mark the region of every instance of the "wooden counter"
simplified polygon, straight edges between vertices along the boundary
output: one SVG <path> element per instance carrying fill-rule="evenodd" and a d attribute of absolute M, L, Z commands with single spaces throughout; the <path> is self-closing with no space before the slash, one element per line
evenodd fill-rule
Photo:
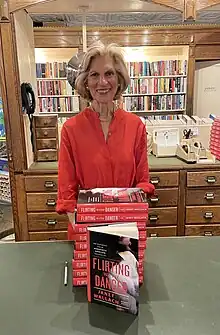
<path fill-rule="evenodd" d="M 156 190 L 155 195 L 149 199 L 149 218 L 147 224 L 147 231 L 148 237 L 182 236 L 185 235 L 220 235 L 220 162 L 218 161 L 214 164 L 188 164 L 176 158 L 157 158 L 151 155 L 149 157 L 150 179 L 151 183 L 155 185 Z M 17 239 L 20 240 L 49 240 L 57 239 L 62 240 L 66 238 L 68 220 L 66 215 L 59 215 L 55 212 L 57 197 L 57 162 L 35 162 L 31 166 L 23 175 L 16 175 L 16 187 L 19 191 L 18 198 L 18 208 L 19 226 L 16 228 L 19 233 Z"/>

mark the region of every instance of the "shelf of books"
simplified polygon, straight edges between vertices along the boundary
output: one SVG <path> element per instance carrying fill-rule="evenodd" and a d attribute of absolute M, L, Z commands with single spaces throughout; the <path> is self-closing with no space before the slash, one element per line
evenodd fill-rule
<path fill-rule="evenodd" d="M 181 46 L 159 46 L 135 47 L 123 47 L 127 65 L 131 80 L 129 86 L 123 95 L 123 107 L 126 111 L 131 112 L 149 119 L 165 119 L 170 120 L 177 119 L 179 115 L 184 114 L 186 110 L 187 76 L 188 60 L 188 46 Z M 64 48 L 59 49 L 47 48 L 36 48 L 35 51 L 39 108 L 39 113 L 56 113 L 61 116 L 68 117 L 78 113 L 80 109 L 79 97 L 66 80 L 66 67 L 67 63 L 73 55 L 77 53 L 77 49 Z"/>
<path fill-rule="evenodd" d="M 67 81 L 66 73 L 66 69 L 68 61 L 78 52 L 78 49 L 72 48 L 35 48 L 36 73 L 37 81 L 37 89 L 39 109 L 39 113 L 42 114 L 55 113 L 62 117 L 71 116 L 79 112 L 79 97 L 75 91 Z"/>
<path fill-rule="evenodd" d="M 150 119 L 155 119 L 155 118 L 171 120 L 178 118 L 178 115 L 185 113 L 186 109 L 187 78 L 188 58 L 188 46 L 149 46 L 147 47 L 135 47 L 137 48 L 128 47 L 124 48 L 128 68 L 131 80 L 130 84 L 123 97 L 123 106 L 125 110 L 132 112 Z"/>

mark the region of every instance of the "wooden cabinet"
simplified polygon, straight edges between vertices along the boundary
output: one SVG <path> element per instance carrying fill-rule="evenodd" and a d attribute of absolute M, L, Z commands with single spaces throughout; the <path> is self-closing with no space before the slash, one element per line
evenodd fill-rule
<path fill-rule="evenodd" d="M 173 236 L 177 235 L 177 208 L 178 204 L 179 184 L 179 171 L 171 171 L 167 172 L 150 172 L 150 181 L 155 187 L 155 194 L 149 200 L 149 216 L 147 226 L 147 233 L 148 237 L 156 237 Z"/>
<path fill-rule="evenodd" d="M 186 205 L 186 216 L 185 235 L 194 235 L 203 236 L 220 235 L 220 186 L 220 171 L 215 169 L 212 170 L 191 172 L 187 172 Z"/>
<path fill-rule="evenodd" d="M 57 190 L 57 174 L 46 174 L 44 175 L 36 175 L 26 176 L 24 180 L 26 195 L 27 221 L 28 231 L 29 235 L 29 239 L 34 241 L 41 240 L 67 240 L 67 231 L 68 219 L 67 215 L 58 215 L 56 212 Z"/>

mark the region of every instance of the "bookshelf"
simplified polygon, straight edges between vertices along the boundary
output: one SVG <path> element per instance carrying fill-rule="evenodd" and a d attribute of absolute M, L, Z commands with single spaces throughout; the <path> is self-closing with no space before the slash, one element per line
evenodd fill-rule
<path fill-rule="evenodd" d="M 78 52 L 78 48 L 35 48 L 36 75 L 37 79 L 37 91 L 39 110 L 39 114 L 44 114 L 56 113 L 59 117 L 70 116 L 75 114 L 79 112 L 80 108 L 79 97 L 69 84 L 66 77 L 66 67 L 69 60 Z"/>
<path fill-rule="evenodd" d="M 125 57 L 131 80 L 129 87 L 123 95 L 123 106 L 125 110 L 132 112 L 149 119 L 153 119 L 157 118 L 162 119 L 176 119 L 180 115 L 186 112 L 187 77 L 188 59 L 188 46 L 181 46 L 159 46 L 137 47 L 124 47 Z"/>
<path fill-rule="evenodd" d="M 162 119 L 177 119 L 179 115 L 184 114 L 186 110 L 187 78 L 189 46 L 176 45 L 178 46 L 169 46 L 125 47 L 123 49 L 131 81 L 130 85 L 123 95 L 123 108 L 129 112 L 135 113 L 140 116 L 151 119 L 159 118 Z M 66 64 L 71 57 L 77 53 L 77 49 L 69 48 L 35 48 L 38 99 L 39 101 L 39 112 L 43 114 L 52 113 L 56 113 L 60 116 L 67 117 L 71 116 L 79 112 L 80 108 L 79 97 L 75 91 L 73 91 L 65 76 L 65 70 Z"/>

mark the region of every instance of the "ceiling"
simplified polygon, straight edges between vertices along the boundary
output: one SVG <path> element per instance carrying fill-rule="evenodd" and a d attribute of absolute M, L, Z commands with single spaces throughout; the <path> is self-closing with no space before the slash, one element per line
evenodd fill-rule
<path fill-rule="evenodd" d="M 40 4 L 34 5 L 28 8 L 27 9 L 33 20 L 37 22 L 60 24 L 67 26 L 80 26 L 82 22 L 81 6 L 85 6 L 87 14 L 87 26 L 120 26 L 143 25 L 163 25 L 182 24 L 182 13 L 179 11 L 169 7 L 153 3 L 151 0 L 92 0 L 55 0 Z M 214 5 L 198 12 L 197 15 L 196 23 L 201 24 L 220 24 L 220 5 Z"/>

